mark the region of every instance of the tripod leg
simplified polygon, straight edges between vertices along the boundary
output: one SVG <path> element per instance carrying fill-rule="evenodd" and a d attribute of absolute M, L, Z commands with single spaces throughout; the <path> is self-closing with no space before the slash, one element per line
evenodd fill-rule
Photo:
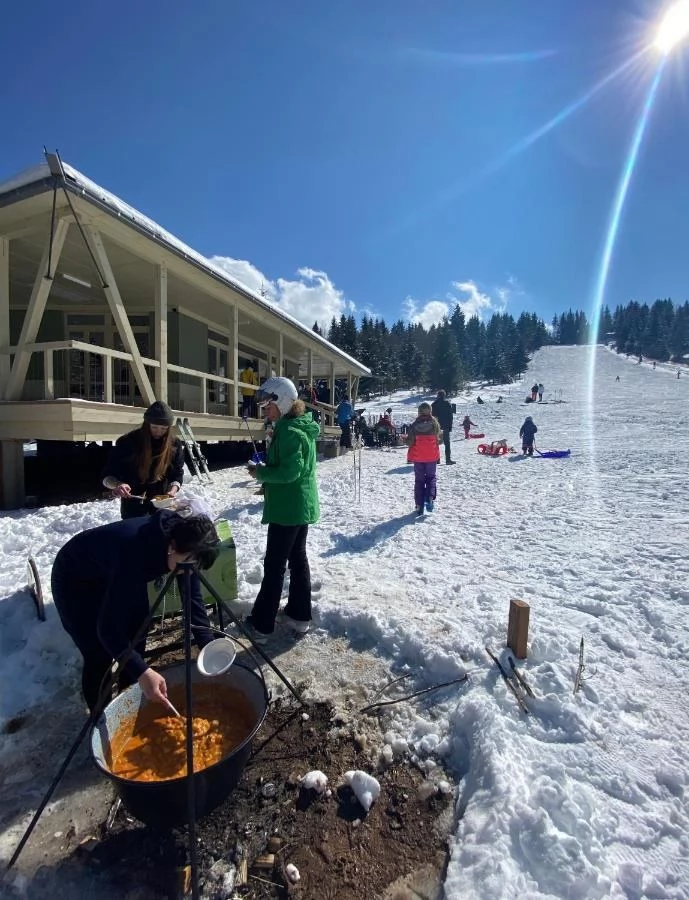
<path fill-rule="evenodd" d="M 193 900 L 198 900 L 199 896 L 196 827 L 196 811 L 194 769 L 193 762 L 194 751 L 193 742 L 193 715 L 191 641 L 192 632 L 191 627 L 191 575 L 193 567 L 189 562 L 182 564 L 184 572 L 184 594 L 183 598 L 184 622 L 185 678 L 186 706 L 186 744 L 188 827 L 192 896 Z"/>

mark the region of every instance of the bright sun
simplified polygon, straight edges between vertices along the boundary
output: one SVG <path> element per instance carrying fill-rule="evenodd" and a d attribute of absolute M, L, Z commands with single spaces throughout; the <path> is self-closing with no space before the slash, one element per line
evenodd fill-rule
<path fill-rule="evenodd" d="M 668 54 L 671 50 L 689 34 L 689 0 L 678 0 L 666 13 L 661 23 L 655 42 L 656 47 L 664 54 Z"/>

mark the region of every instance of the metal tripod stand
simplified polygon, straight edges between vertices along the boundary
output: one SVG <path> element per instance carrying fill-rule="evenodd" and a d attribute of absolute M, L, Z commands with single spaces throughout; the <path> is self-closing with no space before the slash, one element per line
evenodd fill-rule
<path fill-rule="evenodd" d="M 191 579 L 194 572 L 213 598 L 216 604 L 220 621 L 224 612 L 249 642 L 253 649 L 276 674 L 302 706 L 306 704 L 298 692 L 278 667 L 253 640 L 241 622 L 193 562 L 180 563 L 175 572 L 170 573 L 144 621 L 130 645 L 130 649 L 122 655 L 104 677 L 98 699 L 72 745 L 18 844 L 6 868 L 12 868 L 30 837 L 40 818 L 85 737 L 89 734 L 110 701 L 115 674 L 122 670 L 131 657 L 132 649 L 145 639 L 161 604 L 180 573 L 182 577 L 182 601 L 184 645 L 186 719 L 187 810 L 192 899 L 199 900 L 196 828 L 196 800 L 193 761 L 193 715 L 191 642 L 192 638 L 191 609 Z M 211 630 L 227 637 L 225 631 L 211 626 Z"/>

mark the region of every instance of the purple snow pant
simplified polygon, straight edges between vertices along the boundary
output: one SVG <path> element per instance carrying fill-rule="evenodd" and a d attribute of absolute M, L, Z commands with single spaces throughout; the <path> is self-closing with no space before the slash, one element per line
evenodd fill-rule
<path fill-rule="evenodd" d="M 427 500 L 436 500 L 436 474 L 437 462 L 414 462 L 415 481 L 414 494 L 416 506 L 423 506 Z"/>

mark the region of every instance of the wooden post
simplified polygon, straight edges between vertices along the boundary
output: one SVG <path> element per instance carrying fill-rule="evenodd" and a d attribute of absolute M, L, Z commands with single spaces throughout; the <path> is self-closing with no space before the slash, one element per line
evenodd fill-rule
<path fill-rule="evenodd" d="M 508 628 L 507 641 L 507 645 L 518 659 L 523 659 L 527 657 L 528 634 L 530 609 L 529 604 L 524 601 L 512 599 L 510 602 Z"/>
<path fill-rule="evenodd" d="M 0 238 L 0 347 L 8 347 L 10 343 L 10 315 L 9 248 L 10 244 L 8 240 Z M 10 354 L 0 354 L 0 398 L 3 398 L 10 372 Z"/>
<path fill-rule="evenodd" d="M 157 399 L 167 402 L 168 398 L 168 283 L 167 268 L 165 264 L 155 265 L 154 299 L 155 341 L 154 357 L 161 363 L 155 372 L 155 390 Z"/>
<path fill-rule="evenodd" d="M 31 351 L 26 350 L 26 345 L 35 341 L 42 320 L 54 274 L 63 248 L 70 222 L 61 218 L 57 223 L 51 246 L 50 237 L 45 247 L 35 279 L 19 337 L 11 370 L 7 382 L 4 400 L 20 400 L 31 357 Z M 53 268 L 52 272 L 48 272 L 48 264 L 49 258 Z"/>
<path fill-rule="evenodd" d="M 234 417 L 240 415 L 240 394 L 237 383 L 239 378 L 239 363 L 238 336 L 239 310 L 236 304 L 230 305 L 229 342 L 229 349 L 228 364 L 229 372 L 226 374 L 233 379 L 229 387 L 229 414 Z"/>

